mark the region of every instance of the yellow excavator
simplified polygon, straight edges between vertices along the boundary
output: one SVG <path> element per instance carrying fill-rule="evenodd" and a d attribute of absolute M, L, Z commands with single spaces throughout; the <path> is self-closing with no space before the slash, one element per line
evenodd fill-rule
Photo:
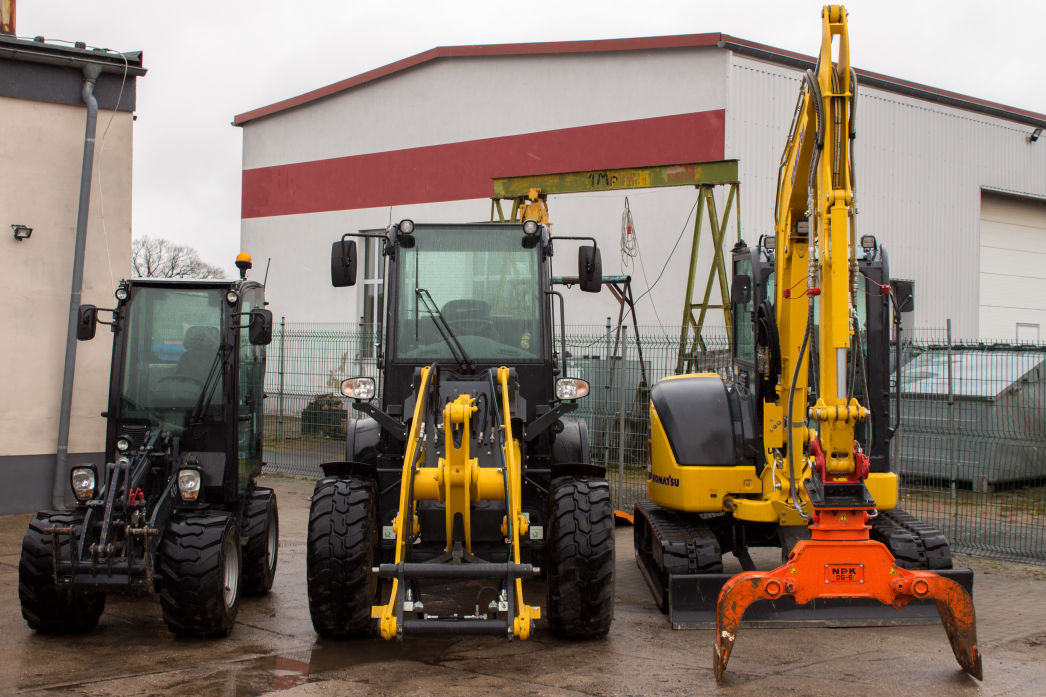
<path fill-rule="evenodd" d="M 872 235 L 857 236 L 853 150 L 857 81 L 850 66 L 845 8 L 833 4 L 822 10 L 822 40 L 816 68 L 806 71 L 779 171 L 774 235 L 764 235 L 753 248 L 740 241 L 734 249 L 731 291 L 733 372 L 728 382 L 715 373 L 679 375 L 662 380 L 651 390 L 651 464 L 647 500 L 635 506 L 636 559 L 658 601 L 677 627 L 696 626 L 714 617 L 716 629 L 715 674 L 721 680 L 741 621 L 762 626 L 892 624 L 939 613 L 958 662 L 969 674 L 981 679 L 981 659 L 977 645 L 970 570 L 953 570 L 945 536 L 897 508 L 898 481 L 889 464 L 889 441 L 898 424 L 890 424 L 889 311 L 899 332 L 899 314 L 911 300 L 911 284 L 890 282 L 886 252 Z M 756 571 L 748 548 L 780 545 L 784 564 L 773 571 Z M 737 575 L 723 574 L 722 553 L 731 551 L 744 570 Z"/>

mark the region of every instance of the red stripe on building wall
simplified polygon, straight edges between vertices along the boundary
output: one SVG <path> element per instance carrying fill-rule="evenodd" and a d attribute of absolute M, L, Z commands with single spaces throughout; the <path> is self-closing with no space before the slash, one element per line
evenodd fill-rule
<path fill-rule="evenodd" d="M 498 177 L 724 160 L 725 110 L 710 111 L 596 125 L 406 149 L 247 170 L 243 171 L 242 218 L 251 218 L 420 203 L 486 198 L 492 194 L 492 179 Z"/>

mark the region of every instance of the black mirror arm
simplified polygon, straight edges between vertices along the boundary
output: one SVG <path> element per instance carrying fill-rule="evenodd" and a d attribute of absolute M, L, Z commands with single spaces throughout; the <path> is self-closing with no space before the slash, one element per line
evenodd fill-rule
<path fill-rule="evenodd" d="M 345 233 L 340 237 L 341 242 L 347 241 L 349 237 L 354 237 L 368 239 L 380 239 L 384 241 L 386 250 L 392 246 L 392 241 L 388 234 L 382 233 L 357 232 L 355 233 Z M 348 264 L 348 259 L 344 258 L 344 263 Z"/>
<path fill-rule="evenodd" d="M 105 321 L 98 318 L 96 313 L 96 323 L 103 324 L 109 326 L 115 326 L 117 317 L 118 309 L 114 308 L 96 308 L 95 312 L 107 312 L 111 313 L 111 321 Z"/>
<path fill-rule="evenodd" d="M 391 436 L 400 442 L 406 442 L 408 438 L 408 429 L 405 423 L 394 418 L 370 402 L 359 400 L 353 400 L 352 405 L 353 409 L 368 415 L 375 419 L 385 430 Z"/>
<path fill-rule="evenodd" d="M 562 416 L 577 409 L 580 405 L 575 401 L 570 402 L 561 402 L 549 411 L 537 418 L 525 427 L 524 432 L 524 442 L 531 442 L 535 440 L 555 423 L 559 421 Z"/>

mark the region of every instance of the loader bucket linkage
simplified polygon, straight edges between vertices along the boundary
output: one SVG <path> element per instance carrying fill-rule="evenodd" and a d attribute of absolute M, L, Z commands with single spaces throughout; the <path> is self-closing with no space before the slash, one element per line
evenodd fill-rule
<path fill-rule="evenodd" d="M 868 509 L 816 509 L 814 524 L 810 527 L 812 540 L 799 540 L 783 566 L 771 571 L 751 571 L 738 574 L 724 585 L 718 599 L 714 670 L 717 681 L 722 679 L 745 610 L 754 602 L 792 596 L 796 603 L 805 604 L 817 598 L 872 598 L 898 609 L 914 599 L 930 599 L 935 601 L 955 657 L 964 670 L 978 680 L 982 679 L 981 658 L 977 642 L 974 606 L 969 593 L 958 583 L 932 572 L 900 568 L 886 546 L 869 538 Z"/>
<path fill-rule="evenodd" d="M 394 521 L 396 542 L 394 563 L 379 565 L 379 576 L 392 579 L 391 595 L 388 604 L 372 607 L 372 617 L 378 620 L 381 636 L 390 639 L 409 633 L 502 633 L 522 639 L 529 639 L 533 621 L 541 617 L 540 607 L 527 605 L 523 600 L 522 578 L 538 575 L 539 568 L 520 562 L 520 534 L 526 532 L 528 523 L 521 511 L 521 470 L 518 441 L 513 436 L 510 417 L 509 386 L 509 369 L 501 366 L 491 378 L 500 388 L 502 416 L 502 468 L 480 468 L 476 460 L 469 457 L 469 425 L 476 408 L 474 399 L 465 393 L 444 405 L 442 415 L 446 452 L 437 467 L 421 467 L 425 444 L 421 430 L 431 386 L 435 378 L 436 366 L 421 368 L 420 384 L 404 460 L 398 514 Z M 416 619 L 404 617 L 412 609 L 408 581 L 425 578 L 446 580 L 499 579 L 505 580 L 507 615 L 502 619 L 475 616 L 442 618 L 426 615 Z M 506 563 L 482 562 L 472 555 L 469 508 L 471 504 L 481 500 L 505 500 L 507 505 L 501 531 L 510 549 Z M 429 562 L 411 563 L 408 558 L 417 527 L 416 503 L 421 500 L 438 500 L 446 504 L 447 534 L 445 554 Z M 461 517 L 464 540 L 453 539 L 455 515 Z"/>

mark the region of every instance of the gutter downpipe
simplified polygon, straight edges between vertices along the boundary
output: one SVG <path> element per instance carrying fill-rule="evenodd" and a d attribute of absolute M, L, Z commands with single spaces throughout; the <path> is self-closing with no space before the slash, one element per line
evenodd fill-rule
<path fill-rule="evenodd" d="M 53 508 L 63 508 L 65 501 L 71 407 L 76 357 L 76 332 L 78 309 L 81 303 L 85 250 L 96 134 L 98 103 L 94 93 L 94 87 L 102 69 L 96 65 L 88 65 L 83 67 L 84 79 L 82 98 L 87 107 L 86 125 L 80 185 L 79 204 L 76 230 L 64 370 L 59 417 L 59 423 L 52 500 Z"/>

